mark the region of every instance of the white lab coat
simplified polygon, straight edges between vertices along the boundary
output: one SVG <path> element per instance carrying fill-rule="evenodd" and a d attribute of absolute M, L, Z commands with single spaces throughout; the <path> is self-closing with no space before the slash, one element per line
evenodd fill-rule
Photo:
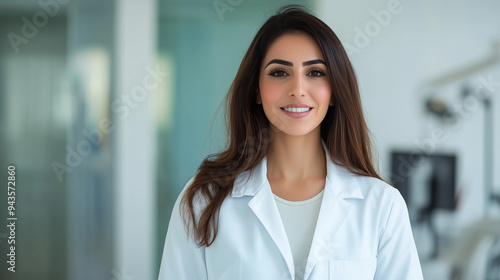
<path fill-rule="evenodd" d="M 373 279 L 382 280 L 419 280 L 423 278 L 415 244 L 413 238 L 406 205 L 398 190 L 382 181 L 374 178 L 354 175 L 343 168 L 333 163 L 327 153 L 327 175 L 323 198 L 306 266 L 304 280 L 324 280 L 328 279 L 351 280 Z M 267 164 L 265 158 L 254 168 L 253 173 L 247 171 L 239 176 L 234 185 L 234 189 L 224 202 L 220 210 L 218 235 L 212 246 L 197 248 L 192 238 L 188 238 L 179 211 L 180 195 L 174 206 L 166 238 L 158 280 L 284 280 L 295 279 L 295 270 L 290 247 L 267 177 Z M 191 179 L 186 186 L 190 185 Z"/>

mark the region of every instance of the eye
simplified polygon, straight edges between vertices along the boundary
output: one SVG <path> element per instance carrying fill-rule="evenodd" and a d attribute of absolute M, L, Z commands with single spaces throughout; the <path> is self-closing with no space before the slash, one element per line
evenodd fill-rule
<path fill-rule="evenodd" d="M 271 76 L 280 78 L 278 77 L 281 77 L 288 76 L 288 72 L 287 74 L 283 69 L 277 69 L 272 71 L 267 75 Z"/>
<path fill-rule="evenodd" d="M 325 73 L 323 71 L 316 69 L 314 69 L 310 71 L 307 75 L 309 76 L 316 77 L 320 77 L 325 76 Z"/>

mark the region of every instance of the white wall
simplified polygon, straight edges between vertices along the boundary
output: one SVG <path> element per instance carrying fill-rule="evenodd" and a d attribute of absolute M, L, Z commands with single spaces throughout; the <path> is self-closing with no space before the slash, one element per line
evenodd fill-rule
<path fill-rule="evenodd" d="M 459 120 L 460 124 L 455 129 L 447 126 L 424 113 L 424 104 L 427 94 L 422 88 L 428 81 L 471 64 L 490 55 L 493 41 L 500 42 L 500 18 L 497 13 L 500 9 L 500 2 L 491 0 L 475 1 L 417 1 L 369 0 L 348 2 L 319 0 L 316 4 L 317 15 L 331 27 L 342 42 L 350 51 L 350 57 L 358 76 L 362 98 L 368 124 L 374 136 L 375 144 L 380 156 L 382 177 L 389 179 L 390 152 L 393 148 L 410 149 L 419 149 L 416 143 L 432 139 L 432 132 L 439 128 L 445 131 L 446 140 L 436 145 L 434 152 L 455 152 L 459 155 L 458 170 L 458 188 L 462 188 L 462 202 L 453 218 L 458 226 L 463 226 L 482 216 L 484 207 L 483 179 L 483 109 L 481 105 L 468 111 L 466 116 Z M 496 83 L 500 83 L 500 64 L 486 69 L 473 76 L 438 89 L 437 96 L 445 98 L 452 104 L 460 104 L 459 94 L 460 86 L 465 83 L 475 86 L 480 75 L 486 78 L 490 75 Z M 500 85 L 496 85 L 493 95 L 496 128 L 500 126 Z M 494 170 L 500 169 L 500 130 L 495 128 Z M 375 26 L 376 20 L 374 14 L 380 14 L 381 10 L 392 11 L 390 20 L 386 19 L 383 25 L 378 23 L 379 31 Z M 368 40 L 361 40 L 357 27 L 365 33 L 368 26 L 372 32 Z M 499 192 L 500 177 L 496 174 L 493 182 Z"/>
<path fill-rule="evenodd" d="M 152 111 L 155 91 L 164 80 L 168 74 L 159 69 L 156 61 L 157 15 L 157 0 L 151 0 L 145 1 L 123 0 L 116 1 L 115 42 L 115 86 L 114 99 L 111 104 L 117 127 L 115 142 L 116 155 L 115 170 L 115 236 L 114 245 L 115 267 L 121 270 L 122 277 L 114 276 L 119 279 L 136 279 L 155 279 L 157 268 L 154 264 L 155 236 L 155 202 L 154 189 L 156 143 L 153 116 Z M 129 277 L 123 276 L 128 273 Z"/>

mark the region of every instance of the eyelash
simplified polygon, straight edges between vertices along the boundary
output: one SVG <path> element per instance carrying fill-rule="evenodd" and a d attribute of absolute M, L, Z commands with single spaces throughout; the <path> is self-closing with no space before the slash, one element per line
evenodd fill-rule
<path fill-rule="evenodd" d="M 271 71 L 268 75 L 273 77 L 280 78 L 284 76 L 277 76 L 276 74 L 281 72 L 285 73 L 287 72 L 283 69 L 280 68 L 276 69 L 275 69 Z"/>
<path fill-rule="evenodd" d="M 309 75 L 308 76 L 315 77 L 321 77 L 325 76 L 325 74 L 322 70 L 318 69 L 313 69 L 307 74 Z M 286 71 L 284 69 L 280 68 L 273 70 L 267 75 L 277 78 L 281 78 L 285 76 L 284 75 L 278 76 L 275 74 L 282 72 L 287 74 L 288 75 Z M 318 75 L 310 75 L 312 72 L 316 72 L 320 74 Z"/>

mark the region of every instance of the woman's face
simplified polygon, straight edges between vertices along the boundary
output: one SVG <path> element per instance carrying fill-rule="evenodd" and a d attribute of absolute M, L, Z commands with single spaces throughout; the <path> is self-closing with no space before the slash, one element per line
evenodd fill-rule
<path fill-rule="evenodd" d="M 259 80 L 259 91 L 257 102 L 262 104 L 264 111 L 274 133 L 282 133 L 292 136 L 302 136 L 320 129 L 320 125 L 326 115 L 329 105 L 333 105 L 331 98 L 331 88 L 323 55 L 319 47 L 312 37 L 304 33 L 284 34 L 274 41 L 269 48 L 261 65 Z"/>

